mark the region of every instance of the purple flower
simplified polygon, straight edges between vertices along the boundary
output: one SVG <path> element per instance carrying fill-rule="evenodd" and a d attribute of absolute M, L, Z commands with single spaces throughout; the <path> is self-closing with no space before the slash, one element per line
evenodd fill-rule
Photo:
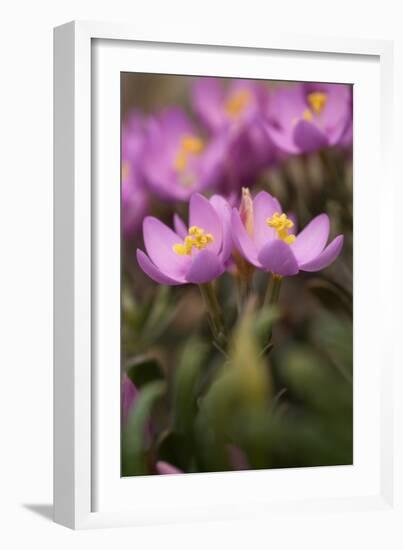
<path fill-rule="evenodd" d="M 144 143 L 144 132 L 143 134 L 144 122 L 142 116 L 136 112 L 132 112 L 126 119 L 122 129 L 122 158 L 121 173 L 122 226 L 124 234 L 130 234 L 136 231 L 140 227 L 148 206 L 148 196 L 145 188 L 144 181 L 141 170 L 141 159 Z"/>
<path fill-rule="evenodd" d="M 238 189 L 243 185 L 250 185 L 250 181 L 256 178 L 262 169 L 272 164 L 274 160 L 275 150 L 263 123 L 263 114 L 267 107 L 268 94 L 266 89 L 258 83 L 248 80 L 238 80 L 230 81 L 229 85 L 225 87 L 225 79 L 209 78 L 201 78 L 196 81 L 192 96 L 194 109 L 204 124 L 213 135 L 219 133 L 225 136 L 227 146 L 224 176 L 220 186 L 221 191 L 228 193 L 233 189 Z"/>
<path fill-rule="evenodd" d="M 238 250 L 246 260 L 259 269 L 269 271 L 278 276 L 291 276 L 297 274 L 300 270 L 309 272 L 318 271 L 327 267 L 337 258 L 341 251 L 343 244 L 343 236 L 339 235 L 331 243 L 326 246 L 329 234 L 329 217 L 325 214 L 321 214 L 316 217 L 298 234 L 294 235 L 294 223 L 282 210 L 278 201 L 267 192 L 262 191 L 253 199 L 253 227 L 248 230 L 242 221 L 238 210 L 233 209 L 231 221 L 232 220 L 233 239 Z"/>
<path fill-rule="evenodd" d="M 197 80 L 193 88 L 193 92 L 192 96 L 194 109 L 202 121 L 212 133 L 230 128 L 244 126 L 258 118 L 265 106 L 267 97 L 266 91 L 258 83 L 248 80 L 232 80 L 227 88 L 224 85 L 225 79 L 211 78 L 204 77 Z"/>
<path fill-rule="evenodd" d="M 279 149 L 287 153 L 298 153 L 311 152 L 326 147 L 338 144 L 345 133 L 348 126 L 351 122 L 351 87 L 343 84 L 324 84 L 302 83 L 278 89 L 274 91 L 268 104 L 266 129 L 270 137 Z"/>
<path fill-rule="evenodd" d="M 163 111 L 158 115 L 150 119 L 147 126 L 146 141 L 142 159 L 143 171 L 149 186 L 157 196 L 164 200 L 188 200 L 193 192 L 203 190 L 216 184 L 220 176 L 225 144 L 221 139 L 216 138 L 206 141 L 200 134 L 183 111 L 176 108 L 172 108 Z"/>
<path fill-rule="evenodd" d="M 169 463 L 162 461 L 158 461 L 156 464 L 156 469 L 158 474 L 163 475 L 181 474 L 183 471 L 173 466 Z"/>
<path fill-rule="evenodd" d="M 176 285 L 189 283 L 200 284 L 210 282 L 224 272 L 226 262 L 231 254 L 232 242 L 229 232 L 230 211 L 229 206 L 222 197 L 214 196 L 209 200 L 196 192 L 190 197 L 189 212 L 189 225 L 188 229 L 178 216 L 174 217 L 175 231 L 154 217 L 145 217 L 143 225 L 143 232 L 144 242 L 147 254 L 137 249 L 137 259 L 140 266 L 149 277 L 159 284 Z"/>
<path fill-rule="evenodd" d="M 125 373 L 123 377 L 122 390 L 122 408 L 123 422 L 126 423 L 131 409 L 134 404 L 136 400 L 138 395 L 138 391 L 136 387 L 129 377 Z"/>

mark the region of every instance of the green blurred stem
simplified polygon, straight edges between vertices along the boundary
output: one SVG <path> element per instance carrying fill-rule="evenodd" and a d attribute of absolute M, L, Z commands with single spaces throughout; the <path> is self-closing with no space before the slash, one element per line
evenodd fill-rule
<path fill-rule="evenodd" d="M 246 275 L 242 275 L 237 277 L 236 281 L 237 291 L 237 304 L 238 314 L 241 315 L 244 310 L 250 294 L 251 288 L 251 280 L 250 276 Z"/>
<path fill-rule="evenodd" d="M 266 295 L 265 302 L 265 306 L 274 306 L 277 304 L 279 297 L 282 280 L 283 278 L 279 275 L 273 274 L 272 272 L 269 282 Z M 272 325 L 271 323 L 268 335 L 268 344 L 271 344 L 272 340 Z"/>
<path fill-rule="evenodd" d="M 209 320 L 210 327 L 216 342 L 220 345 L 224 344 L 226 340 L 225 329 L 222 312 L 214 287 L 212 283 L 200 284 L 199 288 L 204 301 Z"/>

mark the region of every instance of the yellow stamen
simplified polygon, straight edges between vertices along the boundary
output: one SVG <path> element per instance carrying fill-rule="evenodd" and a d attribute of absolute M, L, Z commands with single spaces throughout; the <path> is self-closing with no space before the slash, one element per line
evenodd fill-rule
<path fill-rule="evenodd" d="M 240 116 L 240 115 L 244 110 L 250 102 L 251 96 L 250 92 L 247 90 L 239 90 L 230 96 L 230 98 L 226 101 L 225 106 L 225 110 L 228 116 L 232 118 L 236 118 Z"/>
<path fill-rule="evenodd" d="M 174 166 L 177 171 L 181 173 L 185 171 L 188 165 L 189 158 L 193 155 L 198 155 L 202 152 L 204 148 L 204 144 L 203 140 L 195 136 L 191 135 L 184 135 L 181 140 L 179 150 L 177 154 L 174 162 Z"/>
<path fill-rule="evenodd" d="M 292 244 L 295 240 L 295 235 L 291 234 L 291 235 L 288 234 L 290 229 L 294 226 L 294 223 L 287 217 L 285 213 L 279 214 L 277 211 L 272 217 L 267 219 L 266 222 L 268 226 L 276 230 L 278 237 L 282 240 L 287 244 Z"/>
<path fill-rule="evenodd" d="M 185 238 L 183 243 L 184 244 L 180 243 L 173 245 L 173 251 L 179 255 L 191 255 L 193 248 L 200 250 L 206 248 L 206 246 L 214 241 L 213 237 L 210 233 L 206 233 L 201 227 L 193 226 L 189 228 L 188 234 Z"/>
<path fill-rule="evenodd" d="M 315 114 L 319 116 L 322 112 L 324 108 L 326 105 L 328 97 L 326 93 L 322 92 L 312 92 L 308 94 L 307 98 L 308 104 L 309 102 L 310 107 Z"/>
<path fill-rule="evenodd" d="M 121 177 L 122 181 L 123 181 L 127 180 L 130 174 L 130 165 L 128 161 L 124 161 L 122 162 L 121 171 Z"/>
<path fill-rule="evenodd" d="M 307 121 L 312 121 L 313 117 L 312 113 L 309 109 L 305 109 L 303 113 L 302 118 Z"/>

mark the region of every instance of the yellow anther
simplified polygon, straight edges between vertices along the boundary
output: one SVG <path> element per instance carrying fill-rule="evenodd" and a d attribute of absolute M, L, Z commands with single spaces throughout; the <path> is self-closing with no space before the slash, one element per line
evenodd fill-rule
<path fill-rule="evenodd" d="M 313 117 L 312 113 L 309 109 L 305 109 L 303 113 L 302 118 L 307 121 L 312 121 Z"/>
<path fill-rule="evenodd" d="M 196 226 L 189 227 L 188 235 L 184 239 L 184 243 L 182 244 L 180 243 L 173 245 L 173 251 L 179 255 L 191 255 L 193 248 L 200 250 L 204 249 L 206 246 L 214 241 L 212 234 L 203 232 L 205 231 L 201 228 Z"/>
<path fill-rule="evenodd" d="M 188 165 L 189 158 L 193 155 L 198 155 L 202 152 L 204 148 L 204 141 L 196 136 L 190 135 L 184 135 L 181 140 L 179 150 L 175 158 L 174 166 L 177 171 L 181 173 L 185 171 Z"/>
<path fill-rule="evenodd" d="M 225 110 L 228 116 L 235 118 L 239 117 L 250 102 L 251 96 L 250 92 L 247 90 L 239 90 L 231 95 L 229 99 L 225 102 Z"/>
<path fill-rule="evenodd" d="M 186 245 L 180 244 L 175 244 L 173 247 L 173 251 L 179 255 L 184 255 L 188 254 Z"/>
<path fill-rule="evenodd" d="M 121 177 L 122 181 L 123 181 L 127 180 L 130 174 L 130 165 L 128 161 L 124 161 L 122 164 L 121 171 Z"/>
<path fill-rule="evenodd" d="M 267 225 L 272 228 L 277 232 L 278 237 L 282 240 L 287 244 L 292 244 L 295 240 L 295 235 L 289 234 L 289 230 L 294 226 L 294 223 L 287 217 L 285 213 L 280 214 L 277 212 L 271 217 L 266 220 Z"/>
<path fill-rule="evenodd" d="M 326 93 L 322 92 L 312 92 L 307 95 L 307 100 L 311 108 L 316 115 L 320 115 L 326 105 L 328 97 Z"/>
<path fill-rule="evenodd" d="M 204 146 L 203 140 L 195 136 L 190 135 L 182 137 L 182 143 L 181 141 L 183 151 L 188 152 L 186 153 L 198 154 L 203 150 Z"/>

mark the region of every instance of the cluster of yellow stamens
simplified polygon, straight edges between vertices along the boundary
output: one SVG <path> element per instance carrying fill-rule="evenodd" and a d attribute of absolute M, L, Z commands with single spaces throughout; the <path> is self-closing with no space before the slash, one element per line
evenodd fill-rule
<path fill-rule="evenodd" d="M 185 238 L 183 243 L 184 244 L 180 243 L 173 245 L 173 251 L 179 255 L 190 255 L 193 248 L 200 250 L 204 249 L 206 246 L 214 241 L 213 237 L 210 233 L 206 233 L 201 227 L 193 226 L 189 228 L 188 234 Z"/>
<path fill-rule="evenodd" d="M 204 143 L 202 139 L 196 136 L 190 135 L 184 135 L 181 140 L 179 150 L 176 156 L 174 164 L 175 169 L 180 173 L 184 172 L 187 168 L 189 159 L 191 156 L 200 154 L 204 148 Z"/>
<path fill-rule="evenodd" d="M 232 118 L 236 118 L 240 116 L 240 115 L 248 105 L 250 101 L 251 95 L 248 90 L 240 90 L 235 93 L 231 95 L 225 104 L 225 110 L 228 116 Z"/>
<path fill-rule="evenodd" d="M 307 100 L 309 104 L 311 109 L 315 114 L 319 116 L 322 112 L 324 108 L 326 105 L 328 97 L 326 93 L 322 92 L 312 92 L 307 95 Z"/>
<path fill-rule="evenodd" d="M 301 118 L 295 117 L 292 123 L 296 124 L 301 119 L 311 122 L 314 118 L 314 116 L 320 116 L 322 112 L 326 105 L 328 97 L 326 93 L 322 92 L 312 92 L 307 95 L 307 100 L 309 107 L 304 110 L 302 114 Z"/>
<path fill-rule="evenodd" d="M 278 237 L 282 240 L 287 244 L 292 244 L 295 240 L 295 235 L 289 234 L 289 230 L 294 226 L 294 223 L 287 217 L 285 213 L 279 214 L 277 211 L 272 217 L 267 219 L 266 222 L 268 226 L 276 230 Z"/>

